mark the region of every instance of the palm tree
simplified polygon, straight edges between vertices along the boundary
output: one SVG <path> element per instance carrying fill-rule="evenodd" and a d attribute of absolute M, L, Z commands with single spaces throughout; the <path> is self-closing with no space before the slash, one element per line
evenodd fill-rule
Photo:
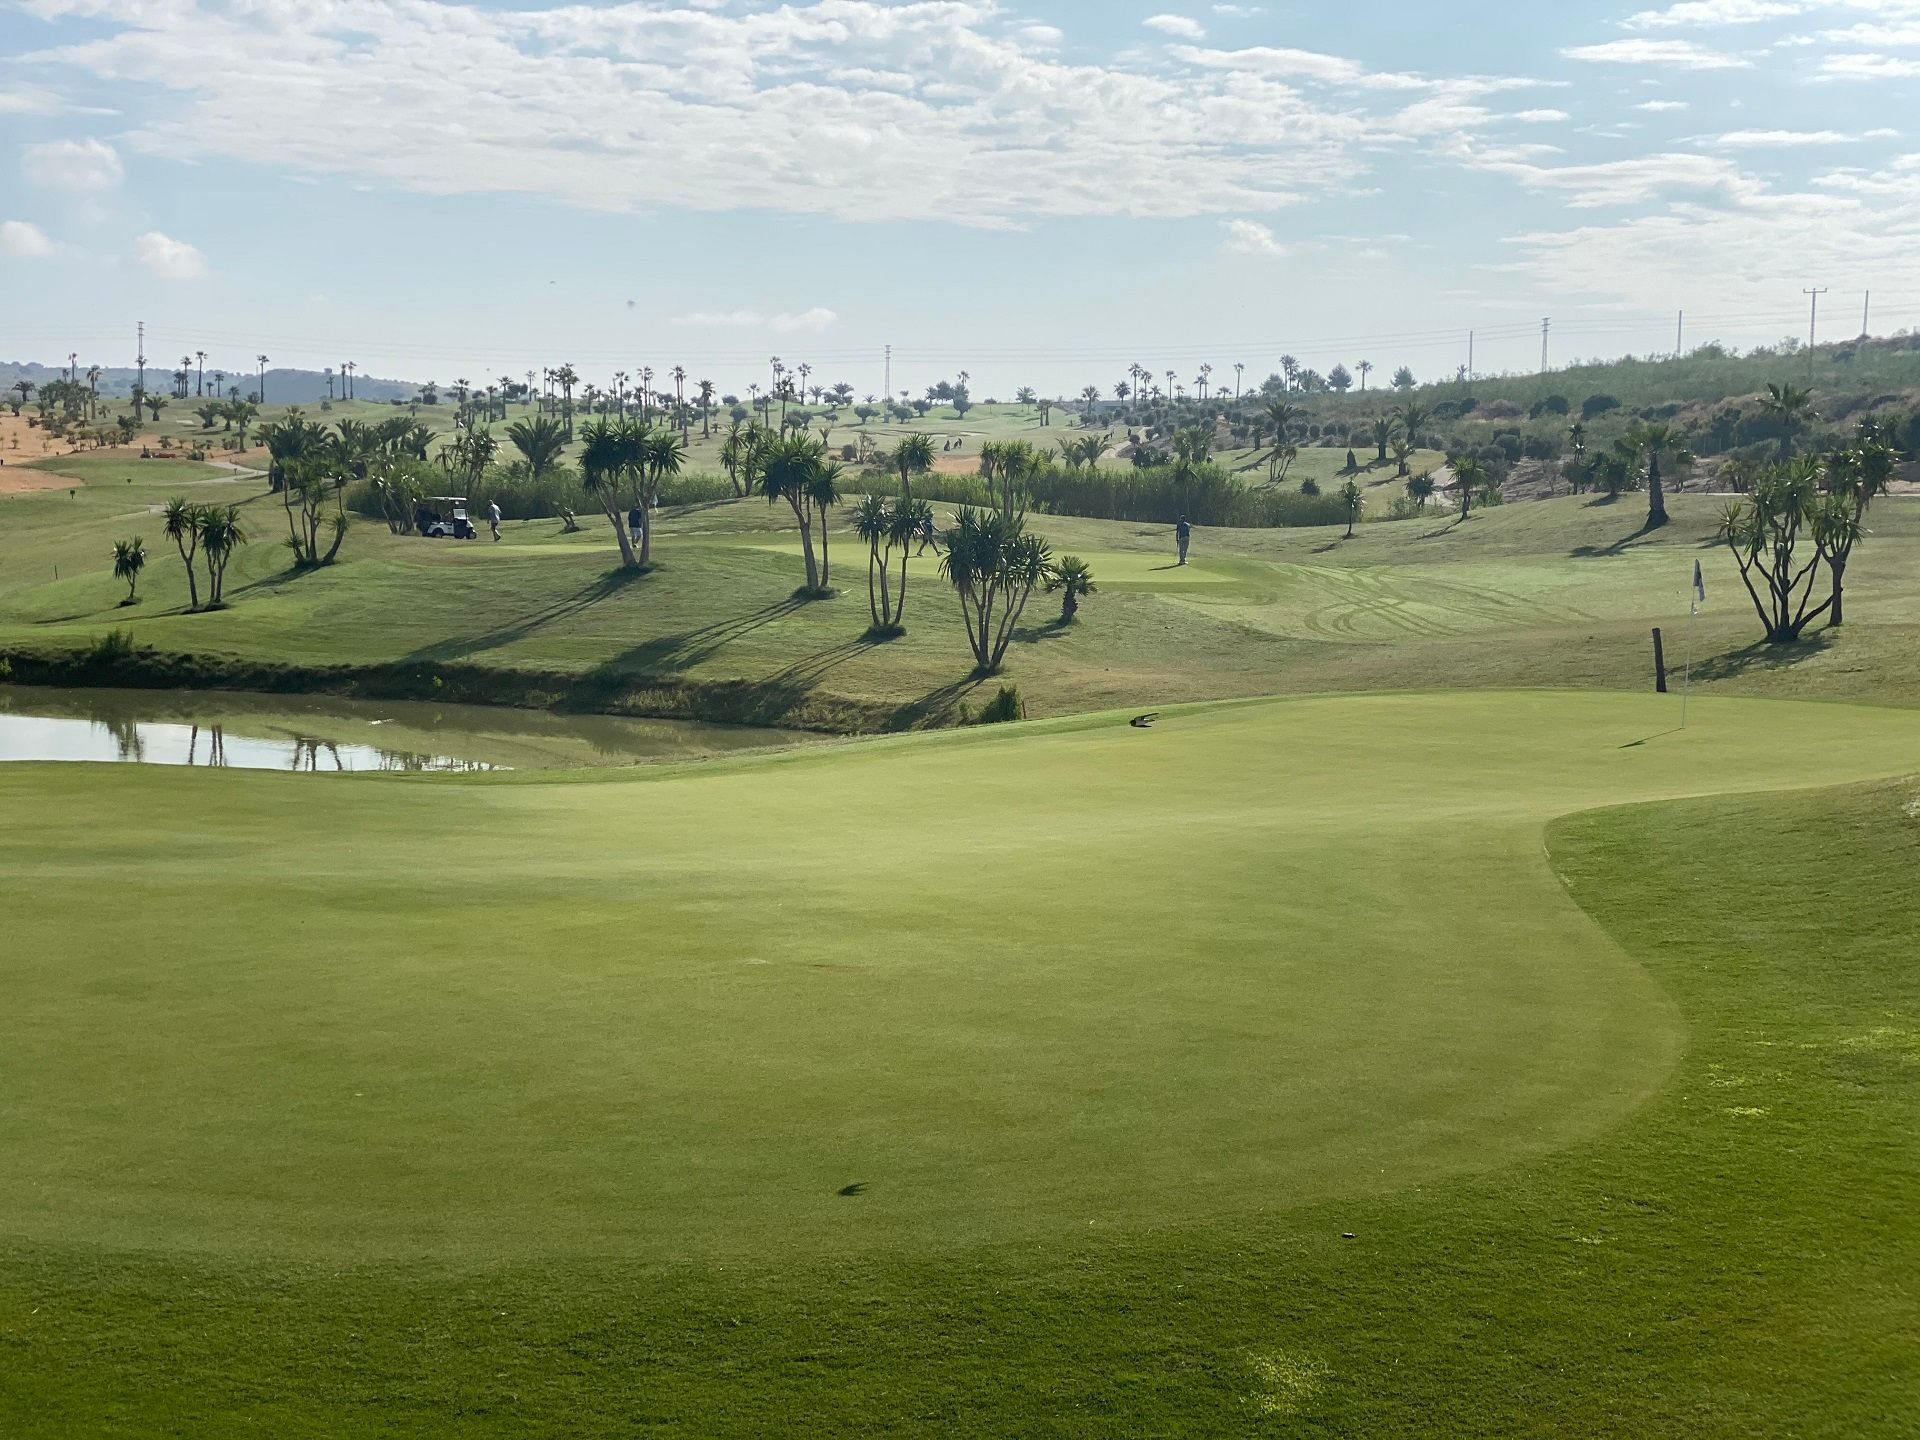
<path fill-rule="evenodd" d="M 821 576 L 813 545 L 813 507 L 818 473 L 823 463 L 823 456 L 815 442 L 803 434 L 796 434 L 774 442 L 767 448 L 760 474 L 760 490 L 770 503 L 784 500 L 790 506 L 801 534 L 806 577 L 805 594 L 816 597 L 822 590 Z"/>
<path fill-rule="evenodd" d="M 873 629 L 877 632 L 892 632 L 893 626 L 891 581 L 889 572 L 892 552 L 893 514 L 885 498 L 866 495 L 853 508 L 852 527 L 856 536 L 869 546 L 869 602 Z"/>
<path fill-rule="evenodd" d="M 240 523 L 238 507 L 212 505 L 199 508 L 196 518 L 199 531 L 199 548 L 207 567 L 209 584 L 207 608 L 221 608 L 224 603 L 224 577 L 232 553 L 249 539 Z"/>
<path fill-rule="evenodd" d="M 135 536 L 129 539 L 114 542 L 113 572 L 116 578 L 127 581 L 129 589 L 123 605 L 134 604 L 138 577 L 145 564 L 145 557 L 142 537 Z"/>
<path fill-rule="evenodd" d="M 1296 452 L 1293 442 L 1293 434 L 1300 421 L 1301 412 L 1284 399 L 1276 399 L 1269 402 L 1265 408 L 1266 423 L 1274 432 L 1273 448 L 1268 458 L 1270 483 L 1276 482 L 1290 464 Z"/>
<path fill-rule="evenodd" d="M 933 511 L 928 501 L 903 499 L 892 503 L 889 533 L 889 543 L 899 548 L 901 554 L 898 592 L 892 615 L 892 624 L 904 630 L 904 608 L 910 554 L 922 553 L 929 544 L 937 544 Z"/>
<path fill-rule="evenodd" d="M 829 537 L 832 508 L 841 502 L 840 482 L 844 473 L 841 463 L 826 459 L 823 445 L 820 461 L 816 463 L 808 480 L 808 495 L 819 530 L 821 549 L 821 564 L 820 581 L 823 589 L 831 586 Z"/>
<path fill-rule="evenodd" d="M 567 443 L 562 425 L 550 417 L 538 415 L 514 421 L 507 427 L 506 434 L 509 441 L 525 459 L 530 477 L 537 482 L 550 473 L 563 454 Z"/>
<path fill-rule="evenodd" d="M 1243 362 L 1235 362 L 1233 366 L 1235 373 L 1235 402 L 1239 401 L 1241 394 L 1243 374 L 1245 367 Z"/>
<path fill-rule="evenodd" d="M 1374 416 L 1370 424 L 1371 435 L 1376 445 L 1376 456 L 1378 463 L 1384 464 L 1388 457 L 1387 451 L 1396 434 L 1396 422 L 1389 413 Z"/>
<path fill-rule="evenodd" d="M 174 542 L 186 568 L 190 595 L 190 611 L 199 610 L 199 594 L 194 562 L 200 538 L 199 519 L 199 507 L 192 504 L 184 497 L 177 496 L 168 500 L 163 511 L 164 534 Z"/>
<path fill-rule="evenodd" d="M 1093 385 L 1087 385 L 1080 394 L 1083 401 L 1083 414 L 1090 418 L 1093 412 L 1093 408 L 1100 398 L 1100 392 L 1098 387 Z"/>
<path fill-rule="evenodd" d="M 1043 427 L 1050 426 L 1050 413 L 1055 401 L 1049 398 L 1043 397 L 1036 400 L 1036 407 L 1039 413 L 1040 422 Z"/>
<path fill-rule="evenodd" d="M 1065 555 L 1053 566 L 1044 587 L 1050 593 L 1056 590 L 1062 591 L 1061 624 L 1073 623 L 1077 613 L 1079 598 L 1097 590 L 1091 565 L 1079 556 Z"/>
<path fill-rule="evenodd" d="M 1665 524 L 1668 520 L 1660 465 L 1663 454 L 1675 465 L 1689 465 L 1693 458 L 1672 425 L 1666 422 L 1640 422 L 1628 431 L 1627 442 L 1638 458 L 1645 461 L 1649 500 L 1646 528 L 1651 529 Z"/>
<path fill-rule="evenodd" d="M 703 429 L 703 438 L 711 438 L 711 419 L 715 385 L 711 380 L 703 379 L 697 382 L 698 399 L 702 411 Z"/>
<path fill-rule="evenodd" d="M 1777 384 L 1769 382 L 1759 403 L 1762 412 L 1774 418 L 1781 428 L 1780 459 L 1785 461 L 1791 453 L 1794 435 L 1804 427 L 1813 410 L 1810 391 L 1787 383 Z"/>
<path fill-rule="evenodd" d="M 1492 481 L 1484 464 L 1476 458 L 1469 456 L 1450 461 L 1455 478 L 1451 487 L 1458 495 L 1460 506 L 1460 518 L 1463 522 L 1469 516 L 1473 500 L 1485 491 Z"/>
<path fill-rule="evenodd" d="M 638 565 L 628 533 L 623 512 L 631 493 L 630 482 L 636 470 L 636 456 L 627 421 L 613 422 L 597 418 L 581 428 L 582 447 L 580 460 L 582 489 L 600 505 L 615 532 L 624 568 L 632 571 Z"/>
<path fill-rule="evenodd" d="M 910 483 L 912 475 L 928 473 L 932 468 L 934 457 L 930 436 L 923 433 L 903 437 L 892 452 L 891 466 L 901 477 L 902 499 L 912 500 Z"/>
<path fill-rule="evenodd" d="M 651 563 L 651 513 L 658 505 L 663 481 L 680 473 L 685 458 L 685 441 L 671 427 L 640 425 L 631 438 L 643 483 L 640 501 L 642 520 L 642 540 L 639 562 L 643 567 Z"/>
<path fill-rule="evenodd" d="M 1418 448 L 1420 441 L 1420 428 L 1432 418 L 1432 411 L 1427 407 L 1410 399 L 1393 409 L 1391 414 L 1411 448 Z"/>
<path fill-rule="evenodd" d="M 263 353 L 256 356 L 259 369 L 258 376 L 258 403 L 264 406 L 267 398 L 264 389 L 264 368 L 269 358 Z"/>
<path fill-rule="evenodd" d="M 1346 508 L 1347 524 L 1344 538 L 1349 539 L 1353 537 L 1354 526 L 1365 503 L 1365 497 L 1355 480 L 1349 479 L 1342 488 L 1340 495 Z"/>
<path fill-rule="evenodd" d="M 1864 517 L 1873 499 L 1885 493 L 1894 475 L 1897 455 L 1880 437 L 1877 428 L 1870 422 L 1861 426 L 1861 438 L 1855 445 L 1829 455 L 1825 461 L 1824 494 L 1814 514 L 1814 537 L 1825 551 L 1832 581 L 1828 627 L 1840 627 L 1844 622 L 1843 599 L 1844 576 L 1854 544 L 1864 535 Z"/>
<path fill-rule="evenodd" d="M 1355 366 L 1360 378 L 1360 391 L 1364 393 L 1368 376 L 1374 367 L 1371 361 L 1362 360 Z"/>
<path fill-rule="evenodd" d="M 553 380 L 561 386 L 563 394 L 563 417 L 566 437 L 569 442 L 574 438 L 573 413 L 573 388 L 579 381 L 578 373 L 570 363 L 565 363 L 553 371 Z"/>
<path fill-rule="evenodd" d="M 1032 590 L 1051 573 L 1051 554 L 1044 540 L 1026 534 L 1019 519 L 1009 523 L 998 511 L 962 507 L 943 537 L 942 569 L 958 594 L 977 673 L 990 674 L 997 672 Z"/>

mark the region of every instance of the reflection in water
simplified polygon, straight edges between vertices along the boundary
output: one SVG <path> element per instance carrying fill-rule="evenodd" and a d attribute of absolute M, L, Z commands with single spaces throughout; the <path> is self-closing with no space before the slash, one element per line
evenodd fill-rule
<path fill-rule="evenodd" d="M 0 686 L 0 760 L 94 760 L 189 766 L 282 769 L 305 773 L 516 770 L 690 759 L 799 742 L 790 732 L 687 722 L 408 702 L 371 702 L 328 697 Z"/>
<path fill-rule="evenodd" d="M 478 772 L 506 768 L 477 760 L 409 752 L 294 733 L 273 737 L 234 734 L 221 724 L 142 722 L 119 716 L 90 719 L 0 714 L 0 760 L 106 761 L 219 768 L 280 769 L 303 773 L 384 771 L 389 772 Z"/>

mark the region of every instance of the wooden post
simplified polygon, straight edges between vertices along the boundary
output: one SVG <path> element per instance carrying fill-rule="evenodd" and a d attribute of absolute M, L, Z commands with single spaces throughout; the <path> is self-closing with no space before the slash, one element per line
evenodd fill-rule
<path fill-rule="evenodd" d="M 1653 626 L 1652 634 L 1657 693 L 1668 693 L 1668 688 L 1661 629 Z"/>

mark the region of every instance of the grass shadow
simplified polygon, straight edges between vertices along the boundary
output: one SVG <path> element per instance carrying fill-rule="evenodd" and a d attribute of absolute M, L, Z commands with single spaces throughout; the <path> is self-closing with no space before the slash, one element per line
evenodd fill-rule
<path fill-rule="evenodd" d="M 950 714 L 962 700 L 987 682 L 989 678 L 970 673 L 966 677 L 935 688 L 918 699 L 900 707 L 889 719 L 886 727 L 890 730 L 905 730 L 919 728 L 931 721 L 943 718 Z"/>
<path fill-rule="evenodd" d="M 622 569 L 608 572 L 576 591 L 515 619 L 474 635 L 448 638 L 418 649 L 404 658 L 410 662 L 450 661 L 466 658 L 476 653 L 502 647 L 528 637 L 547 626 L 576 614 L 644 580 L 652 572 Z"/>
<path fill-rule="evenodd" d="M 1710 681 L 1736 678 L 1752 673 L 1767 674 L 1789 669 L 1823 654 L 1832 646 L 1831 632 L 1823 629 L 1793 642 L 1778 644 L 1761 641 L 1694 662 L 1691 672 L 1695 680 Z"/>
<path fill-rule="evenodd" d="M 635 646 L 609 664 L 621 669 L 648 672 L 679 671 L 691 668 L 711 658 L 730 644 L 810 602 L 788 596 L 745 614 L 714 622 L 696 629 L 663 635 Z"/>

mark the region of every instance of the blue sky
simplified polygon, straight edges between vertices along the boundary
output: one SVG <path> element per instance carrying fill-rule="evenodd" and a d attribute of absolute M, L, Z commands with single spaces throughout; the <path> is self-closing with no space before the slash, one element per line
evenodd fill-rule
<path fill-rule="evenodd" d="M 1464 362 L 1471 328 L 1478 370 L 1537 366 L 1540 317 L 1552 316 L 1550 360 L 1672 348 L 1675 310 L 1688 311 L 1687 339 L 1748 345 L 1806 331 L 1804 286 L 1824 285 L 1823 334 L 1855 333 L 1870 288 L 1876 333 L 1920 324 L 1920 147 L 1909 117 L 1920 86 L 1920 0 L 1694 0 L 1663 4 L 1138 4 L 1088 0 L 649 0 L 623 5 L 458 4 L 429 0 L 0 0 L 0 357 L 129 364 L 134 321 L 147 321 L 150 357 L 203 349 L 232 369 L 264 350 L 276 365 L 357 362 L 362 372 L 450 382 L 570 361 L 591 378 L 677 364 L 739 390 L 776 354 L 864 392 L 881 388 L 881 346 L 893 343 L 895 390 L 969 370 L 976 395 L 1112 385 L 1129 367 L 1265 375 L 1281 356 L 1445 375 Z"/>

